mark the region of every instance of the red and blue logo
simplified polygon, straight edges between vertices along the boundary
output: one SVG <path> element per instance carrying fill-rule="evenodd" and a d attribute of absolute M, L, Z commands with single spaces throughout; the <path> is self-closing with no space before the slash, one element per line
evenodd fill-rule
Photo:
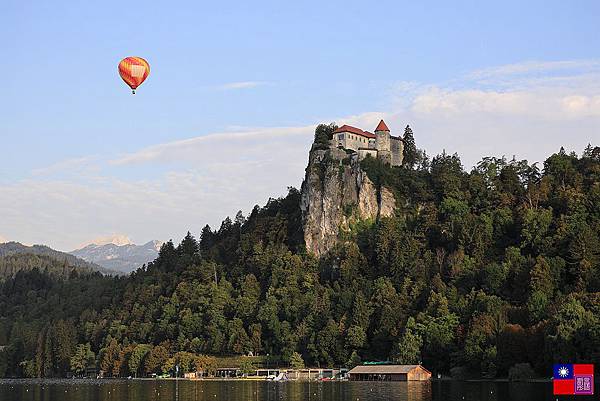
<path fill-rule="evenodd" d="M 553 391 L 554 395 L 593 395 L 594 391 L 594 364 L 555 364 L 553 372 Z"/>

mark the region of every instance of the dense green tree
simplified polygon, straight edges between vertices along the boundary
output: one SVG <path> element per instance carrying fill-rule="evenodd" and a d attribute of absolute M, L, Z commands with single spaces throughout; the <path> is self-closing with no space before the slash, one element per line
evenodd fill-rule
<path fill-rule="evenodd" d="M 306 366 L 305 365 L 304 361 L 301 355 L 297 352 L 293 352 L 290 357 L 289 362 L 290 366 L 294 369 L 302 369 Z"/>
<path fill-rule="evenodd" d="M 414 318 L 410 317 L 406 325 L 404 332 L 397 343 L 394 347 L 391 356 L 394 361 L 401 364 L 417 364 L 421 362 L 421 348 L 424 342 L 418 332 L 417 326 Z"/>
<path fill-rule="evenodd" d="M 155 373 L 158 374 L 163 373 L 162 368 L 169 357 L 169 352 L 165 347 L 161 345 L 156 346 L 152 347 L 144 359 L 144 372 L 147 374 Z"/>
<path fill-rule="evenodd" d="M 540 321 L 546 317 L 550 300 L 552 299 L 554 287 L 549 264 L 544 257 L 538 256 L 535 264 L 531 270 L 530 275 L 530 296 L 527 304 L 530 317 L 530 321 L 535 322 Z"/>
<path fill-rule="evenodd" d="M 404 133 L 402 138 L 404 146 L 403 151 L 403 165 L 409 168 L 413 168 L 418 159 L 418 155 L 414 137 L 413 132 L 408 124 L 405 128 Z"/>
<path fill-rule="evenodd" d="M 91 349 L 91 347 L 89 343 L 85 344 L 78 344 L 73 355 L 71 356 L 70 361 L 70 367 L 71 371 L 79 375 L 83 374 L 88 367 L 95 367 L 95 353 Z"/>
<path fill-rule="evenodd" d="M 240 363 L 240 364 L 239 368 L 243 375 L 248 375 L 256 372 L 256 368 L 253 363 L 250 359 L 243 359 Z"/>
<path fill-rule="evenodd" d="M 147 356 L 152 348 L 149 344 L 137 344 L 128 359 L 128 364 L 129 372 L 136 377 L 142 369 L 144 361 Z"/>
<path fill-rule="evenodd" d="M 334 122 L 329 124 L 319 124 L 315 131 L 314 143 L 315 149 L 326 149 L 329 145 L 329 141 L 333 138 L 333 133 L 337 128 Z"/>
<path fill-rule="evenodd" d="M 360 357 L 356 351 L 353 351 L 349 359 L 346 363 L 345 366 L 349 369 L 351 369 L 355 367 L 356 366 L 360 365 L 362 361 Z"/>

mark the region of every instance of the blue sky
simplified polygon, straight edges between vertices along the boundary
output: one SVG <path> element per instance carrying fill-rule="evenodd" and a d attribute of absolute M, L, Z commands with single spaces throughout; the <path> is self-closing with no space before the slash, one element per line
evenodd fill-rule
<path fill-rule="evenodd" d="M 579 151 L 589 142 L 600 143 L 600 43 L 600 5 L 597 1 L 461 2 L 168 2 L 27 2 L 7 0 L 0 5 L 0 89 L 0 239 L 46 244 L 68 250 L 102 235 L 124 234 L 136 242 L 180 237 L 189 229 L 197 233 L 204 224 L 218 225 L 223 218 L 284 193 L 288 185 L 299 186 L 314 125 L 323 121 L 351 122 L 368 130 L 381 116 L 400 132 L 405 124 L 413 125 L 418 145 L 434 154 L 444 149 L 461 154 L 466 167 L 488 154 L 541 160 L 561 145 Z M 150 62 L 151 74 L 133 97 L 115 70 L 121 57 L 139 55 Z"/>

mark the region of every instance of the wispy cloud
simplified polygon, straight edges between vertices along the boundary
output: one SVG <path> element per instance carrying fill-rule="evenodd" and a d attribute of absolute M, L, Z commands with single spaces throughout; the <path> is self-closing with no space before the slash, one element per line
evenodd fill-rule
<path fill-rule="evenodd" d="M 90 168 L 97 159 L 96 157 L 92 156 L 85 156 L 83 157 L 73 158 L 60 161 L 51 165 L 35 169 L 31 171 L 32 175 L 48 175 L 53 174 L 59 172 L 71 172 L 75 171 L 80 172 L 82 168 Z"/>
<path fill-rule="evenodd" d="M 243 81 L 239 82 L 233 82 L 224 84 L 220 86 L 219 85 L 219 89 L 226 90 L 235 90 L 255 88 L 261 86 L 263 86 L 267 84 L 267 82 L 261 81 Z"/>
<path fill-rule="evenodd" d="M 313 125 L 299 127 L 284 127 L 252 129 L 234 132 L 214 133 L 183 140 L 154 145 L 109 161 L 114 165 L 119 165 L 157 161 L 169 161 L 186 159 L 199 160 L 200 155 L 204 156 L 202 160 L 212 159 L 216 157 L 220 159 L 227 153 L 238 153 L 251 152 L 257 145 L 266 149 L 276 141 L 295 136 L 303 138 L 305 142 L 312 139 Z M 281 145 L 286 146 L 284 141 Z"/>
<path fill-rule="evenodd" d="M 566 60 L 562 61 L 529 61 L 492 67 L 476 70 L 467 74 L 467 78 L 478 80 L 479 79 L 527 74 L 535 73 L 536 74 L 560 71 L 573 74 L 574 70 L 580 73 L 587 71 L 597 71 L 600 67 L 600 61 L 596 60 Z"/>
<path fill-rule="evenodd" d="M 572 92 L 576 91 L 586 94 L 597 94 L 600 90 L 600 60 L 566 60 L 546 62 L 531 61 L 487 68 L 471 72 L 455 82 L 457 85 L 461 85 L 465 88 L 494 89 L 506 91 L 523 90 L 527 91 L 545 88 L 554 91 L 559 89 Z"/>

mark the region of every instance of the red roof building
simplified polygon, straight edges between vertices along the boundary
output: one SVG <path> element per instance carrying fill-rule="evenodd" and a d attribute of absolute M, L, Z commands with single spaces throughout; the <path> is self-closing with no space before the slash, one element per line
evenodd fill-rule
<path fill-rule="evenodd" d="M 390 136 L 390 130 L 384 121 L 380 120 L 375 130 L 376 134 L 345 124 L 341 126 L 334 131 L 334 139 L 336 147 L 356 152 L 359 160 L 361 160 L 369 155 L 380 159 L 393 166 L 401 166 L 403 157 L 403 140 L 399 137 Z"/>
<path fill-rule="evenodd" d="M 375 130 L 375 132 L 380 131 L 388 131 L 389 133 L 390 129 L 387 126 L 383 120 L 381 120 L 377 126 Z"/>
<path fill-rule="evenodd" d="M 364 131 L 356 127 L 351 126 L 347 125 L 342 125 L 342 126 L 338 128 L 333 132 L 336 133 L 343 133 L 347 132 L 362 136 L 368 138 L 374 139 L 376 137 L 374 134 L 367 131 Z"/>

